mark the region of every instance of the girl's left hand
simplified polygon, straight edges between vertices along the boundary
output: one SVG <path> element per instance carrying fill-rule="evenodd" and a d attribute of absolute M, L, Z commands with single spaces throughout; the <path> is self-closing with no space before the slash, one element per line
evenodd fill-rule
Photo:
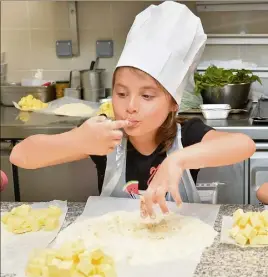
<path fill-rule="evenodd" d="M 160 207 L 163 213 L 168 213 L 168 208 L 166 202 L 166 193 L 170 192 L 175 202 L 179 205 L 182 203 L 181 197 L 179 191 L 179 184 L 182 176 L 183 170 L 179 165 L 176 156 L 170 154 L 162 163 L 159 168 L 151 182 L 149 186 L 141 200 L 141 216 L 145 218 L 149 215 L 153 219 L 155 218 L 155 214 L 153 210 L 153 204 L 159 204 Z"/>

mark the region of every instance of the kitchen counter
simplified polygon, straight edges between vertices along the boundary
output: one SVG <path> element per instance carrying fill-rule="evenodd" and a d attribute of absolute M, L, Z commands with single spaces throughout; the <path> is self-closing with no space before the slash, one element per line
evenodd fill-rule
<path fill-rule="evenodd" d="M 44 114 L 31 112 L 26 112 L 20 111 L 14 107 L 9 107 L 1 106 L 1 139 L 23 139 L 31 135 L 38 134 L 55 134 L 64 132 L 70 130 L 76 126 L 81 122 L 81 118 L 77 117 L 70 117 L 51 115 Z"/>
<path fill-rule="evenodd" d="M 219 234 L 215 239 L 213 245 L 205 250 L 201 258 L 201 261 L 197 267 L 193 277 L 268 277 L 268 262 L 267 247 L 255 248 L 247 248 L 243 249 L 236 246 L 219 243 Z M 245 211 L 253 211 L 262 210 L 264 207 L 260 207 L 248 205 L 221 205 L 219 213 L 214 227 L 216 231 L 220 232 L 222 217 L 224 215 L 231 215 L 236 209 L 241 208 Z M 64 229 L 77 218 L 83 211 L 85 203 L 68 203 L 69 209 L 63 227 Z M 3 202 L 1 205 L 1 212 L 9 210 L 15 206 L 23 204 L 21 203 L 15 203 Z M 16 275 L 5 275 L 1 274 L 2 277 L 10 277 Z"/>
<path fill-rule="evenodd" d="M 84 121 L 85 120 L 78 117 L 70 117 L 40 114 L 36 113 L 22 112 L 13 107 L 7 107 L 1 106 L 1 139 L 23 139 L 30 135 L 37 134 L 55 134 L 70 130 Z M 268 126 L 258 125 L 252 125 L 252 122 L 248 113 L 244 113 L 242 114 L 231 114 L 227 120 L 205 120 L 201 114 L 187 114 L 181 115 L 186 118 L 197 117 L 202 119 L 206 124 L 216 129 L 231 132 L 241 132 L 248 135 L 255 140 L 268 140 Z"/>

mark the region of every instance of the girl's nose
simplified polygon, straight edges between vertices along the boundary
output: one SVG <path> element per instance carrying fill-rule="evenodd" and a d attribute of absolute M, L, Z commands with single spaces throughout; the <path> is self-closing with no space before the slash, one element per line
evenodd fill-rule
<path fill-rule="evenodd" d="M 138 109 L 139 105 L 137 97 L 131 97 L 128 103 L 127 110 L 127 112 L 132 114 L 133 113 L 139 112 L 138 111 Z"/>

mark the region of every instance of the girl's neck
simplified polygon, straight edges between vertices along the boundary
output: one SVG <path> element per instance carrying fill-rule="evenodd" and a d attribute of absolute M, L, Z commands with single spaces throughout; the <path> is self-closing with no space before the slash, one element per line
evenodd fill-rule
<path fill-rule="evenodd" d="M 130 137 L 128 138 L 131 143 L 137 151 L 143 155 L 148 156 L 152 154 L 156 149 L 158 146 L 155 140 L 155 135 L 149 134 L 147 135 L 135 137 Z"/>

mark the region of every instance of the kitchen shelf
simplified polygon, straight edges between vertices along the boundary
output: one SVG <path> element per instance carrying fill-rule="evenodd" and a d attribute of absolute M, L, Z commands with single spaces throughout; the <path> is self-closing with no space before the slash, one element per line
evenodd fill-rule
<path fill-rule="evenodd" d="M 268 34 L 208 34 L 207 44 L 210 45 L 260 45 L 268 45 Z"/>
<path fill-rule="evenodd" d="M 197 11 L 200 12 L 213 12 L 218 11 L 223 12 L 228 11 L 226 12 L 233 11 L 261 11 L 268 10 L 268 1 L 262 1 L 258 0 L 252 1 L 253 0 L 245 1 L 217 1 L 213 0 L 211 1 L 196 1 Z"/>
<path fill-rule="evenodd" d="M 259 77 L 268 78 L 268 67 L 259 67 L 255 68 L 245 67 L 247 68 L 243 68 L 247 70 L 252 70 L 254 72 L 258 72 L 258 75 Z M 208 66 L 199 66 L 197 67 L 197 71 L 198 71 L 202 72 L 206 70 Z"/>

